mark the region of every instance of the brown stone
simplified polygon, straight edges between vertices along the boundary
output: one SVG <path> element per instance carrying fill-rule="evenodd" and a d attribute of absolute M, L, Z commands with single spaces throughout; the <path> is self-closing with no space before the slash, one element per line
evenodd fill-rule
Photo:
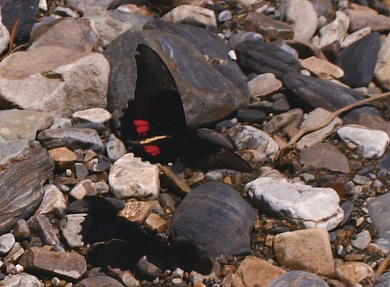
<path fill-rule="evenodd" d="M 151 229 L 151 230 L 155 230 L 160 233 L 165 232 L 168 226 L 168 223 L 164 218 L 157 214 L 153 213 L 147 217 L 147 218 L 145 222 L 147 227 Z"/>
<path fill-rule="evenodd" d="M 264 73 L 266 74 L 261 74 L 257 76 L 248 82 L 249 89 L 251 97 L 255 98 L 265 96 L 277 91 L 283 86 L 281 81 L 275 78 L 275 75 L 271 73 Z"/>
<path fill-rule="evenodd" d="M 151 213 L 153 209 L 161 209 L 161 208 L 160 204 L 156 201 L 145 201 L 147 202 L 139 201 L 131 201 L 126 203 L 125 207 L 123 208 L 119 214 L 119 216 L 121 216 L 131 221 L 139 223 L 143 223 L 146 219 Z"/>
<path fill-rule="evenodd" d="M 77 155 L 72 151 L 66 147 L 60 147 L 50 150 L 49 153 L 50 155 L 54 161 L 56 163 L 60 166 L 64 168 L 69 166 L 74 163 L 77 159 Z"/>
<path fill-rule="evenodd" d="M 250 256 L 248 256 L 242 261 L 233 277 L 232 287 L 255 287 L 259 286 L 266 287 L 270 286 L 274 280 L 275 280 L 286 272 L 282 269 L 262 259 Z"/>
<path fill-rule="evenodd" d="M 87 267 L 86 263 L 85 258 L 77 253 L 71 252 L 57 252 L 51 251 L 44 247 L 30 247 L 27 251 L 22 257 L 19 262 L 27 271 L 39 271 L 52 274 L 56 276 L 61 277 L 68 279 L 77 279 L 81 277 L 85 272 Z"/>
<path fill-rule="evenodd" d="M 300 230 L 291 232 L 287 232 L 276 235 L 274 241 L 274 252 L 279 263 L 287 268 L 299 270 L 304 270 L 326 276 L 333 276 L 334 272 L 334 263 L 328 232 L 324 229 L 314 228 L 312 229 Z"/>
<path fill-rule="evenodd" d="M 274 19 L 265 15 L 260 13 L 250 12 L 245 20 L 245 26 L 247 30 L 258 32 L 268 38 L 275 38 L 292 39 L 294 34 L 293 29 L 290 25 Z"/>
<path fill-rule="evenodd" d="M 335 269 L 336 273 L 340 280 L 348 284 L 357 284 L 368 277 L 373 274 L 373 271 L 371 267 L 364 263 L 360 262 L 339 262 L 342 260 L 337 260 L 335 265 Z"/>
<path fill-rule="evenodd" d="M 346 9 L 346 13 L 347 13 L 350 19 L 350 25 L 349 30 L 354 31 L 367 27 L 370 27 L 372 31 L 385 31 L 390 30 L 390 18 L 383 15 L 377 14 L 371 11 L 367 10 L 358 10 Z"/>
<path fill-rule="evenodd" d="M 338 78 L 342 77 L 344 74 L 343 70 L 337 66 L 323 59 L 318 58 L 314 56 L 301 60 L 301 64 L 303 67 L 316 75 L 321 78 L 328 79 L 331 77 Z"/>
<path fill-rule="evenodd" d="M 333 171 L 345 173 L 349 173 L 350 171 L 348 160 L 341 151 L 340 151 L 334 146 L 330 144 L 326 143 L 319 143 L 308 148 L 302 150 L 300 157 L 300 162 L 304 165 L 309 167 L 318 168 L 322 168 L 327 169 Z"/>

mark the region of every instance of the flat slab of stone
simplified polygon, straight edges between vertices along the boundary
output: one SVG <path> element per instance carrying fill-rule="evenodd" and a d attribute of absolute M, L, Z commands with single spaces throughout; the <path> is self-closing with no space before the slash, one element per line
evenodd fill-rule
<path fill-rule="evenodd" d="M 44 247 L 30 247 L 26 252 L 21 258 L 19 263 L 28 271 L 37 271 L 46 272 L 56 276 L 68 279 L 79 279 L 85 272 L 87 268 L 85 258 L 77 253 L 69 252 L 59 252 L 51 251 Z"/>
<path fill-rule="evenodd" d="M 48 129 L 43 131 L 38 134 L 37 139 L 42 142 L 43 145 L 48 148 L 51 149 L 62 147 L 67 147 L 73 150 L 80 148 L 83 149 L 90 149 L 98 151 L 102 151 L 104 148 L 103 142 L 101 140 L 98 134 L 95 130 L 91 129 L 84 128 L 80 129 L 76 128 L 60 128 L 56 129 Z"/>
<path fill-rule="evenodd" d="M 367 10 L 360 10 L 346 9 L 346 13 L 347 13 L 350 19 L 350 30 L 355 31 L 366 27 L 370 27 L 372 31 L 383 31 L 390 30 L 390 18 L 386 16 L 378 14 L 374 12 Z"/>
<path fill-rule="evenodd" d="M 4 143 L 0 143 L 0 182 L 2 183 L 0 186 L 0 235 L 11 228 L 19 219 L 23 219 L 31 215 L 41 202 L 44 192 L 42 187 L 47 178 L 51 175 L 54 165 L 47 152 L 38 142 L 30 142 L 25 139 L 20 141 L 8 141 Z"/>
<path fill-rule="evenodd" d="M 44 112 L 40 112 L 23 110 L 12 109 L 10 110 L 0 110 L 0 136 L 6 140 L 20 140 L 24 139 L 31 140 L 35 140 L 36 134 L 37 132 L 45 129 L 51 126 L 54 120 L 53 114 Z"/>
<path fill-rule="evenodd" d="M 121 287 L 125 286 L 123 285 L 118 281 L 108 276 L 96 276 L 92 277 L 86 278 L 76 284 L 75 287 L 101 287 L 105 286 L 116 287 Z"/>
<path fill-rule="evenodd" d="M 133 197 L 138 198 L 156 198 L 159 193 L 160 184 L 159 177 L 159 169 L 157 165 L 150 164 L 149 162 L 144 162 L 139 158 L 134 157 L 134 154 L 128 153 L 123 156 L 112 165 L 110 172 L 108 181 L 112 191 L 117 198 L 121 199 Z"/>
<path fill-rule="evenodd" d="M 276 235 L 274 239 L 274 251 L 278 262 L 282 265 L 288 268 L 308 271 L 326 276 L 334 276 L 334 263 L 330 241 L 328 232 L 321 228 L 313 228 L 311 229 L 301 230 L 290 232 L 286 232 Z"/>
<path fill-rule="evenodd" d="M 333 64 L 323 59 L 318 58 L 314 56 L 305 59 L 301 61 L 301 65 L 306 69 L 313 73 L 321 78 L 330 79 L 331 77 L 338 78 L 342 77 L 344 75 L 344 71 L 336 65 Z"/>
<path fill-rule="evenodd" d="M 311 167 L 321 169 L 321 168 L 326 169 L 333 171 L 345 173 L 349 173 L 350 171 L 348 160 L 346 156 L 339 150 L 334 146 L 328 143 L 319 143 L 313 146 L 302 150 L 300 156 L 300 161 L 303 165 L 307 167 Z"/>
<path fill-rule="evenodd" d="M 270 38 L 278 38 L 289 39 L 293 38 L 294 32 L 292 26 L 280 21 L 276 20 L 261 13 L 250 12 L 245 20 L 245 24 L 246 30 L 258 32 L 263 35 Z"/>
<path fill-rule="evenodd" d="M 75 120 L 76 119 L 82 120 L 94 123 L 98 123 L 102 124 L 108 122 L 111 118 L 111 114 L 106 110 L 102 108 L 93 108 L 89 109 L 75 112 L 72 116 Z"/>
<path fill-rule="evenodd" d="M 248 192 L 251 202 L 263 212 L 267 212 L 275 215 L 284 216 L 303 223 L 308 228 L 318 227 L 330 230 L 334 228 L 340 223 L 343 218 L 343 212 L 339 205 L 340 199 L 336 191 L 330 188 L 322 188 L 314 187 L 300 183 L 291 183 L 285 178 L 261 177 L 245 185 L 245 188 Z"/>
<path fill-rule="evenodd" d="M 275 92 L 280 89 L 283 85 L 281 81 L 275 78 L 275 75 L 271 73 L 264 73 L 266 74 L 261 74 L 257 76 L 248 82 L 249 89 L 251 97 L 255 98 L 265 96 L 274 92 Z"/>
<path fill-rule="evenodd" d="M 346 144 L 351 143 L 357 145 L 357 152 L 365 158 L 381 158 L 390 142 L 389 136 L 384 131 L 378 130 L 373 130 L 366 128 L 362 126 L 351 126 L 344 126 L 338 129 L 337 132 L 339 136 Z"/>

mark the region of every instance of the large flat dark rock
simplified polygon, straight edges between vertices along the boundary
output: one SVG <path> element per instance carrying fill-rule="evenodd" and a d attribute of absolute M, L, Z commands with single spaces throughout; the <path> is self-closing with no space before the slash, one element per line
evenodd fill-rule
<path fill-rule="evenodd" d="M 38 142 L 30 142 L 25 139 L 20 141 L 12 141 L 0 143 L 0 234 L 7 232 L 19 220 L 27 217 L 32 214 L 39 205 L 43 197 L 44 192 L 42 187 L 47 178 L 51 175 L 54 165 L 47 152 Z"/>

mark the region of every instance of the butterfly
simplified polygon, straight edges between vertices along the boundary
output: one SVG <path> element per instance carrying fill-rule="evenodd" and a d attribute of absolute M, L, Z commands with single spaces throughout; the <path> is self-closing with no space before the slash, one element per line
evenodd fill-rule
<path fill-rule="evenodd" d="M 228 168 L 251 173 L 251 166 L 243 159 L 233 152 L 231 143 L 212 130 L 202 129 L 190 129 L 186 124 L 185 113 L 181 97 L 175 82 L 167 67 L 155 51 L 145 45 L 141 44 L 137 48 L 136 55 L 137 77 L 135 93 L 135 98 L 128 103 L 128 107 L 121 119 L 120 133 L 125 143 L 130 146 L 135 154 L 153 163 L 159 162 L 164 164 L 178 160 L 182 161 L 188 167 L 200 169 Z"/>

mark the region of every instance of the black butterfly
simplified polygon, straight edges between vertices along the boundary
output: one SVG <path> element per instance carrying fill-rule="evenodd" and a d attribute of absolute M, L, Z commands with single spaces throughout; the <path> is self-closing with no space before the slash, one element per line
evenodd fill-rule
<path fill-rule="evenodd" d="M 251 172 L 251 168 L 248 163 L 232 151 L 233 147 L 229 141 L 225 141 L 214 131 L 203 129 L 197 130 L 189 129 L 186 125 L 185 115 L 181 98 L 174 80 L 167 67 L 156 53 L 147 46 L 140 44 L 137 48 L 136 60 L 137 70 L 137 79 L 134 100 L 129 102 L 128 107 L 121 120 L 120 132 L 125 142 L 132 147 L 134 153 L 138 156 L 153 163 L 164 163 L 173 162 L 179 159 L 188 167 L 203 169 L 226 168 L 247 172 Z"/>

